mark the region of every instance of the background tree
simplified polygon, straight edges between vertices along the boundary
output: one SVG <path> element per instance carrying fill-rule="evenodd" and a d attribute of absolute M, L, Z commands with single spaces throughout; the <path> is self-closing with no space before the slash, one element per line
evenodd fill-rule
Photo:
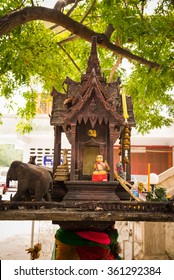
<path fill-rule="evenodd" d="M 10 1 L 4 0 L 0 5 L 0 51 L 1 55 L 0 80 L 1 95 L 6 97 L 8 107 L 13 107 L 14 94 L 21 94 L 26 101 L 25 106 L 18 109 L 18 113 L 24 121 L 17 128 L 24 133 L 32 129 L 31 119 L 36 115 L 36 105 L 37 91 L 33 85 L 41 83 L 43 94 L 48 96 L 53 86 L 62 93 L 62 83 L 67 75 L 76 81 L 86 69 L 88 56 L 90 51 L 90 42 L 93 35 L 97 35 L 99 57 L 102 69 L 108 81 L 114 81 L 119 75 L 122 80 L 122 90 L 133 98 L 137 129 L 143 133 L 153 128 L 173 124 L 174 116 L 174 102 L 172 90 L 174 81 L 173 60 L 174 17 L 173 16 L 174 0 L 156 0 L 152 1 L 140 0 L 88 0 L 84 1 L 76 0 L 63 0 L 55 2 L 52 9 L 38 6 L 37 1 L 23 0 Z M 132 71 L 128 76 L 124 64 L 125 58 L 129 61 Z M 147 13 L 148 6 L 152 3 L 156 4 L 152 14 Z"/>
<path fill-rule="evenodd" d="M 23 157 L 23 155 L 22 150 L 16 149 L 14 145 L 10 144 L 1 144 L 0 147 L 0 167 L 2 166 L 9 167 L 11 163 L 15 160 L 19 160 L 22 161 Z"/>

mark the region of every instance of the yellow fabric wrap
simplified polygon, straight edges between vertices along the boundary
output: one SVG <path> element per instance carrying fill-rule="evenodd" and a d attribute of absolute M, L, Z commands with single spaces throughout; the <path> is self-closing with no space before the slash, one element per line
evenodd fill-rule
<path fill-rule="evenodd" d="M 123 111 L 123 115 L 125 119 L 128 119 L 129 117 L 127 109 L 126 95 L 123 93 L 122 94 L 122 101 Z"/>
<path fill-rule="evenodd" d="M 65 244 L 60 241 L 56 239 L 56 241 L 55 258 L 57 260 L 78 260 L 80 259 L 78 253 L 77 255 L 76 248 L 77 246 Z"/>

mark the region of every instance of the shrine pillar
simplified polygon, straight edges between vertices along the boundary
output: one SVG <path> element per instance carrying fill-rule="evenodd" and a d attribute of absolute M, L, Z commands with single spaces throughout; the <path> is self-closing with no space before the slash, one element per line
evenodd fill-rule
<path fill-rule="evenodd" d="M 75 150 L 76 144 L 76 124 L 72 124 L 71 122 L 71 135 L 72 141 L 71 146 L 72 144 L 71 149 L 71 167 L 70 180 L 73 181 L 75 180 L 75 161 L 76 157 L 75 153 L 76 149 Z"/>
<path fill-rule="evenodd" d="M 165 248 L 165 223 L 163 222 L 144 222 L 143 229 L 143 250 L 144 254 L 142 259 L 145 260 L 167 260 L 168 258 Z"/>
<path fill-rule="evenodd" d="M 54 159 L 53 170 L 53 174 L 54 174 L 58 165 L 60 165 L 61 153 L 61 136 L 62 128 L 59 126 L 55 126 L 54 129 L 54 140 L 55 138 L 54 147 Z"/>
<path fill-rule="evenodd" d="M 114 181 L 114 160 L 113 156 L 114 152 L 113 154 L 114 140 L 114 129 L 115 125 L 113 124 L 109 124 L 110 136 L 109 151 L 109 157 L 110 173 L 110 177 L 109 181 Z"/>

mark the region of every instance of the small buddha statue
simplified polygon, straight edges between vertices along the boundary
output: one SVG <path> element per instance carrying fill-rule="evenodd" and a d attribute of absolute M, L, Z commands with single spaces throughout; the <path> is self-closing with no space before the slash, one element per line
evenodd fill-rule
<path fill-rule="evenodd" d="M 57 181 L 65 181 L 69 180 L 70 176 L 68 165 L 68 158 L 67 160 L 68 151 L 69 150 L 65 149 L 63 151 L 63 160 L 61 164 L 57 166 L 56 171 L 54 175 L 54 180 Z"/>
<path fill-rule="evenodd" d="M 95 162 L 93 169 L 94 167 L 94 170 L 92 174 L 92 181 L 100 182 L 103 181 L 108 181 L 108 172 L 110 169 L 109 165 L 108 165 L 107 161 L 104 161 L 103 163 L 103 156 L 101 155 L 97 155 L 96 160 L 96 164 Z"/>

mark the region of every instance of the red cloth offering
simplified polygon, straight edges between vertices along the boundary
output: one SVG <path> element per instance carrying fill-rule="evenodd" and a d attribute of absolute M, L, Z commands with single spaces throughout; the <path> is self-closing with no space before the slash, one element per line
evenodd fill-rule
<path fill-rule="evenodd" d="M 92 174 L 92 181 L 100 182 L 101 181 L 107 181 L 107 174 Z"/>
<path fill-rule="evenodd" d="M 109 245 L 110 243 L 110 239 L 107 233 L 102 232 L 86 231 L 77 231 L 79 232 L 74 232 L 78 235 L 84 238 L 92 241 L 95 242 L 99 243 L 103 245 Z"/>

